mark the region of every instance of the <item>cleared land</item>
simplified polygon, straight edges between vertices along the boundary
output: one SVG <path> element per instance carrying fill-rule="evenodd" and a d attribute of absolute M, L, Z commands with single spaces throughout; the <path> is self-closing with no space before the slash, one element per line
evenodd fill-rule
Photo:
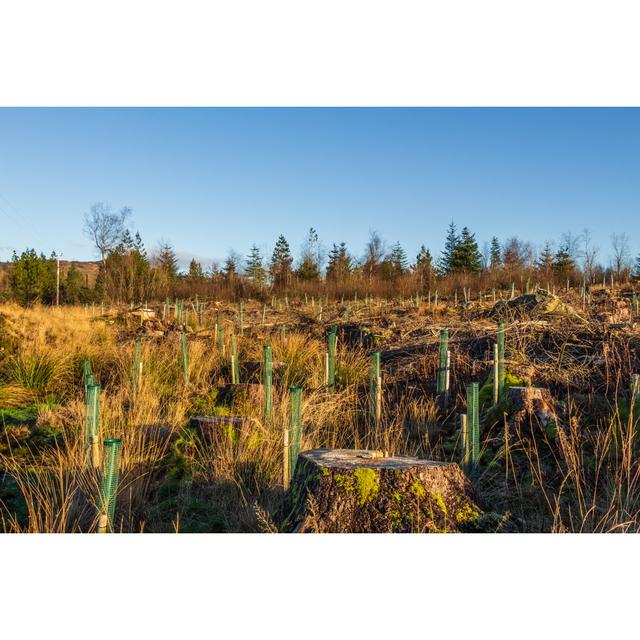
<path fill-rule="evenodd" d="M 574 290 L 560 297 L 575 310 L 518 305 L 495 309 L 490 291 L 470 302 L 426 299 L 325 301 L 275 299 L 243 302 L 241 329 L 239 307 L 231 303 L 184 301 L 185 314 L 177 319 L 173 304 L 150 304 L 154 317 L 124 308 L 99 307 L 23 308 L 10 304 L 0 305 L 0 508 L 4 531 L 90 532 L 99 527 L 100 473 L 87 459 L 84 363 L 87 358 L 100 390 L 99 439 L 122 438 L 122 454 L 113 529 L 126 532 L 271 532 L 292 530 L 283 484 L 283 427 L 289 424 L 289 387 L 302 386 L 301 451 L 321 448 L 362 449 L 456 463 L 462 459 L 459 413 L 466 413 L 466 385 L 476 380 L 480 388 L 480 460 L 469 474 L 477 510 L 457 528 L 466 531 L 637 531 L 640 527 L 640 493 L 638 489 L 638 402 L 632 397 L 631 376 L 640 370 L 640 331 L 631 290 L 594 288 L 587 299 Z M 496 407 L 492 401 L 493 348 L 499 318 L 505 322 L 505 399 Z M 445 406 L 436 395 L 439 333 L 448 328 L 451 357 L 449 400 Z M 450 530 L 427 517 L 413 518 L 410 505 L 395 518 L 381 520 L 388 531 Z M 508 387 L 546 388 L 553 418 L 545 419 L 537 407 L 518 405 Z M 381 397 L 379 422 L 374 421 L 370 399 L 370 352 L 381 352 Z M 270 420 L 264 417 L 263 345 L 271 345 L 273 364 L 273 413 Z M 327 331 L 337 325 L 336 386 L 331 392 L 326 385 Z M 233 385 L 231 356 L 235 341 L 239 384 Z M 306 516 L 305 530 L 314 531 L 312 514 Z M 186 335 L 187 367 L 185 375 L 182 335 Z M 197 415 L 221 420 L 197 421 Z"/>

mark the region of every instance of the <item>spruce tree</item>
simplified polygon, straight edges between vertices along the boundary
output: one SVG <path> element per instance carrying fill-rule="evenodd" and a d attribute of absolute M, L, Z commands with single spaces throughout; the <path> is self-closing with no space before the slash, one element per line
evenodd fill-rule
<path fill-rule="evenodd" d="M 454 269 L 454 265 L 453 263 L 456 250 L 460 241 L 455 223 L 451 220 L 448 230 L 444 249 L 438 263 L 438 270 L 444 275 L 451 273 Z"/>
<path fill-rule="evenodd" d="M 502 265 L 502 253 L 500 244 L 498 238 L 494 236 L 491 240 L 490 251 L 490 269 L 493 271 L 499 269 Z"/>
<path fill-rule="evenodd" d="M 536 262 L 536 266 L 539 271 L 546 276 L 549 277 L 553 269 L 554 261 L 554 255 L 549 242 L 546 242 Z"/>
<path fill-rule="evenodd" d="M 341 242 L 340 245 L 333 244 L 331 251 L 329 253 L 326 276 L 327 280 L 335 282 L 343 281 L 349 274 L 352 268 L 352 260 L 348 253 L 345 242 Z"/>
<path fill-rule="evenodd" d="M 260 250 L 257 245 L 253 244 L 247 259 L 245 269 L 245 273 L 252 285 L 258 288 L 263 288 L 266 278 L 266 272 L 263 263 L 263 259 Z"/>
<path fill-rule="evenodd" d="M 193 258 L 190 262 L 189 270 L 188 275 L 189 278 L 194 281 L 198 281 L 204 279 L 205 275 L 201 264 Z"/>
<path fill-rule="evenodd" d="M 461 232 L 459 240 L 454 250 L 451 260 L 451 271 L 470 273 L 479 273 L 482 269 L 482 257 L 473 233 L 465 226 Z"/>
<path fill-rule="evenodd" d="M 570 252 L 569 247 L 566 243 L 563 243 L 554 257 L 553 264 L 553 269 L 560 277 L 567 278 L 574 272 L 576 266 Z"/>
<path fill-rule="evenodd" d="M 178 258 L 172 246 L 169 243 L 165 242 L 160 245 L 156 258 L 157 267 L 161 270 L 170 282 L 176 279 L 178 272 Z"/>
<path fill-rule="evenodd" d="M 419 278 L 421 286 L 430 283 L 433 273 L 433 260 L 430 252 L 423 244 L 416 258 L 416 262 L 413 266 L 413 270 Z"/>
<path fill-rule="evenodd" d="M 283 288 L 290 284 L 291 276 L 291 267 L 293 260 L 291 256 L 289 245 L 284 236 L 280 235 L 277 240 L 272 256 L 269 269 L 273 284 L 279 288 Z"/>
<path fill-rule="evenodd" d="M 400 276 L 407 270 L 408 262 L 406 254 L 399 242 L 396 242 L 392 247 L 391 251 L 388 258 L 391 266 L 392 274 L 395 276 Z"/>
<path fill-rule="evenodd" d="M 315 282 L 320 280 L 320 246 L 317 233 L 314 228 L 310 228 L 305 242 L 302 249 L 300 263 L 296 273 L 297 277 L 302 281 L 309 282 Z"/>

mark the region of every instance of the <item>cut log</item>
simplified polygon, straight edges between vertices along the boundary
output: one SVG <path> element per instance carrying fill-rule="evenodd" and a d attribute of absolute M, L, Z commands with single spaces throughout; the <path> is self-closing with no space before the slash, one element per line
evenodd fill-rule
<path fill-rule="evenodd" d="M 381 452 L 362 450 L 330 449 L 315 449 L 300 454 L 285 503 L 285 528 L 290 531 L 339 533 L 356 532 L 368 533 L 401 532 L 457 532 L 472 524 L 482 515 L 472 498 L 472 486 L 457 464 L 425 460 L 406 456 L 386 456 Z"/>
<path fill-rule="evenodd" d="M 515 386 L 507 388 L 506 403 L 506 408 L 511 425 L 517 426 L 527 419 L 534 416 L 544 426 L 551 422 L 557 422 L 557 417 L 554 400 L 549 390 L 544 388 Z"/>

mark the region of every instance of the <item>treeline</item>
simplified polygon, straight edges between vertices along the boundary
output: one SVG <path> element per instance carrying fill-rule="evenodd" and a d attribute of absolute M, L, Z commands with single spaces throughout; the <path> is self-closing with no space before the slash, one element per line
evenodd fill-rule
<path fill-rule="evenodd" d="M 255 243 L 245 257 L 232 250 L 222 264 L 214 263 L 206 269 L 196 260 L 192 260 L 186 273 L 180 272 L 178 256 L 170 243 L 165 242 L 150 256 L 138 232 L 133 235 L 125 224 L 131 210 L 124 209 L 115 215 L 106 205 L 94 205 L 85 222 L 85 229 L 102 257 L 94 287 L 89 288 L 80 271 L 72 265 L 60 280 L 60 301 L 66 303 L 101 301 L 127 303 L 178 297 L 192 297 L 226 299 L 267 298 L 274 294 L 286 294 L 292 297 L 307 295 L 338 297 L 369 294 L 383 297 L 406 296 L 438 291 L 443 295 L 465 286 L 474 289 L 524 287 L 526 282 L 546 287 L 598 283 L 614 277 L 617 282 L 640 278 L 640 255 L 631 263 L 628 238 L 623 234 L 612 237 L 613 260 L 606 268 L 597 261 L 598 249 L 593 246 L 588 231 L 576 236 L 564 234 L 557 247 L 547 242 L 540 252 L 527 242 L 513 236 L 502 242 L 495 236 L 480 250 L 474 234 L 466 225 L 459 231 L 454 222 L 450 224 L 442 253 L 436 260 L 424 245 L 412 260 L 398 242 L 388 246 L 376 232 L 371 233 L 361 257 L 354 256 L 343 241 L 324 252 L 315 229 L 311 229 L 296 261 L 285 237 L 280 235 L 270 256 L 264 256 Z M 20 255 L 14 254 L 8 277 L 10 295 L 22 305 L 40 301 L 49 305 L 56 300 L 56 255 L 46 257 L 30 248 Z"/>

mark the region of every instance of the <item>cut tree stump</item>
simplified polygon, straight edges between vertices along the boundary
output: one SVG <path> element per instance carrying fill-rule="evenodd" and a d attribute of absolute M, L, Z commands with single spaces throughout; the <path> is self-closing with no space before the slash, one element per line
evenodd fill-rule
<path fill-rule="evenodd" d="M 536 417 L 544 427 L 549 423 L 557 421 L 557 417 L 554 400 L 549 390 L 544 388 L 532 387 L 512 386 L 507 389 L 506 400 L 506 407 L 510 423 L 515 426 L 519 425 L 526 419 L 530 417 Z"/>
<path fill-rule="evenodd" d="M 297 532 L 319 532 L 334 533 L 351 532 L 374 533 L 397 532 L 456 532 L 475 522 L 482 514 L 473 501 L 471 484 L 457 464 L 425 460 L 406 456 L 385 457 L 382 452 L 362 450 L 330 449 L 313 449 L 300 454 L 285 502 L 286 530 Z"/>

